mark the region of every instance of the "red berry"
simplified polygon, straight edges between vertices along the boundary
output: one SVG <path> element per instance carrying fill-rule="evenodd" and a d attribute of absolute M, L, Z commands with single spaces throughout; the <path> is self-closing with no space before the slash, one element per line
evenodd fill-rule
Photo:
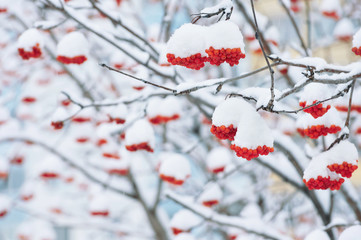
<path fill-rule="evenodd" d="M 235 151 L 237 156 L 240 157 L 250 160 L 259 156 L 260 155 L 268 155 L 269 153 L 274 151 L 274 148 L 272 147 L 267 147 L 265 144 L 262 148 L 262 146 L 259 146 L 255 149 L 249 149 L 244 147 L 242 148 L 233 144 L 232 144 L 230 148 Z"/>
<path fill-rule="evenodd" d="M 81 56 L 70 57 L 62 56 L 57 56 L 56 60 L 57 59 L 60 62 L 64 64 L 80 64 L 84 63 L 87 59 L 85 56 L 81 55 Z"/>
<path fill-rule="evenodd" d="M 142 143 L 130 145 L 127 145 L 126 148 L 127 150 L 132 152 L 140 150 L 144 150 L 149 152 L 153 152 L 154 150 L 149 146 L 147 142 L 142 142 Z"/>
<path fill-rule="evenodd" d="M 42 53 L 42 52 L 38 43 L 36 45 L 32 47 L 32 51 L 25 51 L 24 48 L 19 48 L 18 51 L 19 55 L 25 60 L 29 60 L 31 58 L 37 58 L 41 57 Z"/>

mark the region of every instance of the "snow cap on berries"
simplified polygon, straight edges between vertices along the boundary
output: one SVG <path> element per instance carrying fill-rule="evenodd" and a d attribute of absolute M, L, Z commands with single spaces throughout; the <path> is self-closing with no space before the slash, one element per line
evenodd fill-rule
<path fill-rule="evenodd" d="M 361 236 L 361 227 L 360 225 L 357 225 L 349 227 L 342 232 L 338 240 L 353 240 L 358 238 L 358 236 Z"/>
<path fill-rule="evenodd" d="M 270 26 L 272 27 L 269 27 L 265 33 L 265 37 L 266 41 L 270 42 L 271 43 L 275 46 L 278 46 L 280 42 L 280 34 L 278 30 L 275 26 Z"/>
<path fill-rule="evenodd" d="M 175 153 L 167 153 L 168 158 L 162 160 L 160 164 L 159 173 L 161 179 L 170 183 L 177 185 L 182 185 L 187 178 L 191 176 L 191 170 L 190 165 L 188 159 L 183 156 L 183 155 Z"/>
<path fill-rule="evenodd" d="M 306 106 L 312 105 L 314 102 L 315 101 L 319 101 L 324 100 L 331 97 L 332 95 L 331 91 L 327 85 L 319 83 L 311 83 L 307 85 L 306 85 L 300 96 L 299 102 L 306 102 Z M 327 103 L 328 102 L 324 103 L 327 104 Z"/>
<path fill-rule="evenodd" d="M 181 233 L 179 234 L 172 239 L 174 240 L 196 240 L 196 239 L 192 234 L 188 233 Z"/>
<path fill-rule="evenodd" d="M 180 116 L 181 111 L 181 107 L 180 103 L 179 98 L 172 96 L 168 96 L 170 97 L 162 98 L 153 98 L 149 103 L 147 109 L 147 114 L 149 121 L 153 124 L 159 124 L 166 123 L 173 120 L 177 120 Z"/>
<path fill-rule="evenodd" d="M 153 128 L 150 123 L 146 120 L 145 119 L 142 119 L 138 120 L 131 126 L 126 130 L 125 142 L 127 149 L 127 150 L 131 151 L 142 150 L 142 149 L 148 151 L 153 152 L 155 145 L 155 137 Z"/>
<path fill-rule="evenodd" d="M 62 170 L 64 166 L 62 162 L 57 158 L 53 156 L 49 156 L 45 158 L 44 159 L 40 164 L 39 163 L 38 170 L 39 176 L 43 178 L 44 179 L 51 179 L 58 178 L 61 174 Z"/>
<path fill-rule="evenodd" d="M 226 166 L 231 162 L 232 156 L 230 152 L 227 148 L 223 147 L 216 147 L 211 150 L 207 156 L 206 161 L 207 169 L 211 172 L 216 173 L 223 172 Z"/>
<path fill-rule="evenodd" d="M 170 222 L 170 226 L 174 234 L 177 235 L 182 232 L 186 232 L 190 231 L 193 227 L 198 225 L 201 221 L 201 218 L 190 211 L 186 209 L 183 209 L 175 213 Z"/>
<path fill-rule="evenodd" d="M 208 27 L 206 34 L 206 44 L 207 48 L 212 47 L 215 49 L 229 48 L 231 49 L 236 48 L 240 48 L 242 53 L 245 53 L 244 47 L 245 47 L 243 39 L 243 36 L 238 26 L 234 23 L 230 21 L 220 21 Z"/>
<path fill-rule="evenodd" d="M 205 50 L 206 48 L 204 38 L 206 34 L 205 27 L 194 24 L 188 23 L 183 25 L 175 31 L 167 43 L 167 53 L 173 54 L 177 57 L 185 58 L 195 54 L 199 52 L 202 56 L 206 56 Z M 195 41 L 190 41 L 189 38 L 195 39 Z"/>
<path fill-rule="evenodd" d="M 36 58 L 40 57 L 42 53 L 42 49 L 44 45 L 44 42 L 43 37 L 40 32 L 36 29 L 34 27 L 23 32 L 20 36 L 17 42 L 17 46 L 19 53 L 23 59 Z"/>
<path fill-rule="evenodd" d="M 117 124 L 121 124 L 125 123 L 126 117 L 127 117 L 128 109 L 126 105 L 124 104 L 118 104 L 118 105 L 104 108 L 105 113 L 107 114 L 111 121 L 116 123 Z"/>
<path fill-rule="evenodd" d="M 35 233 L 35 235 L 34 239 L 37 239 L 56 240 L 56 233 L 52 225 L 48 222 L 41 220 L 36 220 L 32 225 L 32 229 Z"/>
<path fill-rule="evenodd" d="M 238 123 L 242 115 L 247 114 L 247 112 L 252 111 L 253 107 L 248 103 L 244 100 L 240 98 L 236 98 L 230 97 L 232 98 L 228 98 L 218 105 L 215 109 L 212 116 L 212 125 L 211 132 L 217 137 L 221 139 L 226 139 L 233 140 L 236 133 Z"/>
<path fill-rule="evenodd" d="M 357 149 L 354 144 L 350 143 L 350 142 L 345 140 L 335 145 L 329 150 L 319 155 L 316 159 L 325 159 L 328 163 L 328 169 L 339 174 L 344 177 L 351 177 L 352 173 L 358 168 L 358 153 Z"/>
<path fill-rule="evenodd" d="M 339 21 L 336 25 L 333 33 L 335 38 L 342 41 L 347 41 L 351 40 L 355 30 L 353 24 L 351 20 L 347 18 L 344 18 Z"/>
<path fill-rule="evenodd" d="M 9 211 L 11 206 L 11 202 L 8 196 L 2 194 L 1 196 L 0 194 L 0 218 L 4 217 Z"/>
<path fill-rule="evenodd" d="M 239 147 L 251 149 L 257 149 L 258 146 L 262 146 L 273 147 L 274 138 L 273 137 L 272 132 L 265 121 L 260 115 L 254 108 L 249 108 L 245 111 L 244 111 L 238 123 L 237 128 L 237 132 L 234 139 L 232 143 Z"/>
<path fill-rule="evenodd" d="M 339 0 L 323 0 L 320 6 L 320 10 L 325 17 L 333 18 L 333 19 L 337 20 L 339 19 L 341 14 L 340 13 L 341 6 Z"/>
<path fill-rule="evenodd" d="M 211 207 L 218 204 L 221 200 L 223 196 L 223 193 L 221 189 L 218 184 L 214 183 L 211 183 L 206 186 L 205 187 L 203 191 L 200 195 L 198 199 L 198 203 L 199 202 L 205 206 L 207 207 Z"/>
<path fill-rule="evenodd" d="M 8 177 L 9 171 L 9 165 L 8 161 L 2 158 L 0 158 L 0 179 L 6 179 Z"/>
<path fill-rule="evenodd" d="M 27 201 L 31 200 L 34 196 L 35 192 L 37 188 L 36 188 L 37 186 L 32 182 L 27 181 L 21 186 L 20 191 L 20 196 L 23 201 Z"/>
<path fill-rule="evenodd" d="M 321 230 L 315 230 L 310 233 L 308 234 L 307 235 L 304 240 L 330 240 L 330 239 L 326 232 Z"/>
<path fill-rule="evenodd" d="M 361 56 L 361 27 L 355 34 L 353 37 L 352 46 L 352 51 L 357 55 Z"/>
<path fill-rule="evenodd" d="M 94 196 L 93 197 L 90 202 L 89 207 L 90 214 L 94 216 L 108 216 L 109 214 L 109 206 L 107 197 L 102 193 L 99 193 Z"/>
<path fill-rule="evenodd" d="M 57 46 L 57 60 L 65 64 L 81 64 L 87 60 L 88 52 L 88 43 L 86 39 L 82 33 L 78 32 L 71 32 L 64 36 L 59 42 Z"/>

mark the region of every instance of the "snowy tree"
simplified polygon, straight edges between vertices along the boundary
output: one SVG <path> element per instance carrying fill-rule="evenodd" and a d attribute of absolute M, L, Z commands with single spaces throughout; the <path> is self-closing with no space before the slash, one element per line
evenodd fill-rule
<path fill-rule="evenodd" d="M 0 238 L 24 240 L 139 239 L 233 239 L 262 239 L 351 240 L 360 235 L 361 209 L 361 191 L 357 169 L 361 144 L 361 5 L 359 0 L 342 1 L 338 0 L 214 0 L 210 1 L 184 0 L 0 0 Z"/>

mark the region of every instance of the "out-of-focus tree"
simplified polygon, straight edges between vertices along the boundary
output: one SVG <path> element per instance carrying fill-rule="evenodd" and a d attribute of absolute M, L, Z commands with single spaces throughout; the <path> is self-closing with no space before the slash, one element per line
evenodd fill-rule
<path fill-rule="evenodd" d="M 361 3 L 357 0 L 282 0 L 234 1 L 154 0 L 0 0 L 0 191 L 0 237 L 6 239 L 30 240 L 117 239 L 238 239 L 268 239 L 347 240 L 359 235 L 361 216 L 358 154 L 361 144 L 361 21 Z"/>

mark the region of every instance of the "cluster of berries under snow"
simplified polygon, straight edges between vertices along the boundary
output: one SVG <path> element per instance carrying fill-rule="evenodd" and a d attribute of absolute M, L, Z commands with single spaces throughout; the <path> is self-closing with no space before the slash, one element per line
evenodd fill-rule
<path fill-rule="evenodd" d="M 168 62 L 174 65 L 178 65 L 193 69 L 198 70 L 204 67 L 206 62 L 218 66 L 225 62 L 231 66 L 238 65 L 241 58 L 245 58 L 245 53 L 244 49 L 243 36 L 238 27 L 238 26 L 230 21 L 221 21 L 210 26 L 203 26 L 192 24 L 185 24 L 176 30 L 168 42 L 166 51 Z M 190 37 L 195 41 L 189 41 Z"/>

